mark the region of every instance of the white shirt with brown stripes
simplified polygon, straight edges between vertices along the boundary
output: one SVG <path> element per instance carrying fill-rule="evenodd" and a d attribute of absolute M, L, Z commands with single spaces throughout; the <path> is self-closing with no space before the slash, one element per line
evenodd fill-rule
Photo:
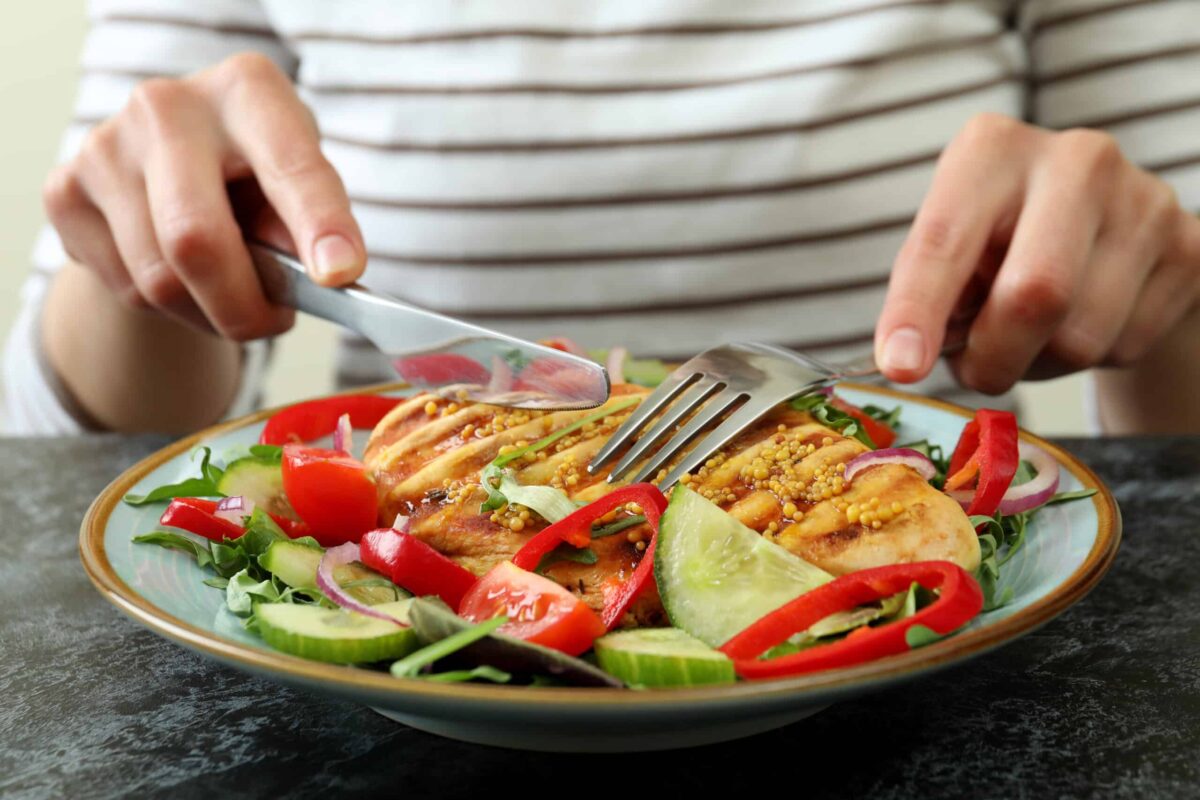
<path fill-rule="evenodd" d="M 325 152 L 347 185 L 371 255 L 365 283 L 408 301 L 525 337 L 568 335 L 594 348 L 621 343 L 638 353 L 680 358 L 727 339 L 771 340 L 837 357 L 869 347 L 893 258 L 928 186 L 940 150 L 973 114 L 994 110 L 1055 128 L 1085 125 L 1110 129 L 1131 159 L 1163 175 L 1189 207 L 1200 208 L 1200 8 L 1198 0 L 700 0 L 531 0 L 436 2 L 281 0 L 93 0 L 74 122 L 65 135 L 61 157 L 70 157 L 91 125 L 121 109 L 135 84 L 149 76 L 187 74 L 245 50 L 263 51 L 288 72 L 319 122 Z M 49 278 L 65 257 L 49 229 L 39 243 L 21 314 L 5 353 L 6 424 L 10 429 L 51 433 L 79 427 L 36 357 L 35 321 Z M 384 379 L 388 367 L 373 351 L 347 336 L 336 366 L 343 385 Z M 249 360 L 238 412 L 254 397 L 262 360 Z M 922 389 L 935 394 L 956 391 L 941 369 Z"/>

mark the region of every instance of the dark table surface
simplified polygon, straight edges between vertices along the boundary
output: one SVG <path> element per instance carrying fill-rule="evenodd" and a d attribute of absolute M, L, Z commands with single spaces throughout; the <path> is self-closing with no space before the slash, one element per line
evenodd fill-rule
<path fill-rule="evenodd" d="M 0 440 L 0 797 L 300 797 L 354 792 L 421 798 L 483 796 L 502 787 L 544 795 L 590 793 L 594 785 L 618 791 L 646 779 L 677 794 L 708 788 L 743 797 L 760 784 L 810 800 L 826 797 L 1125 797 L 1137 799 L 1200 796 L 1200 437 L 1063 442 L 1100 473 L 1117 495 L 1124 517 L 1124 541 L 1112 570 L 1092 594 L 1055 621 L 990 655 L 890 691 L 839 704 L 790 727 L 737 742 L 639 757 L 534 754 L 463 744 L 406 728 L 359 706 L 283 687 L 216 664 L 151 633 L 102 600 L 85 577 L 77 551 L 78 525 L 91 499 L 124 468 L 165 442 L 151 437 L 91 437 L 56 440 Z"/>

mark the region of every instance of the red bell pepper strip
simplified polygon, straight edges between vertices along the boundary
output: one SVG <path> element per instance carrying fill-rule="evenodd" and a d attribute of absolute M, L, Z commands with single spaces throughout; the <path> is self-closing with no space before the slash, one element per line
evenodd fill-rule
<path fill-rule="evenodd" d="M 217 541 L 225 539 L 237 539 L 245 533 L 245 529 L 233 521 L 216 516 L 218 501 L 192 497 L 180 497 L 172 500 L 160 518 L 160 525 L 177 528 Z M 303 523 L 273 514 L 269 515 L 288 537 L 293 538 L 309 535 L 309 531 Z"/>
<path fill-rule="evenodd" d="M 342 395 L 299 403 L 283 409 L 270 418 L 260 435 L 259 444 L 280 445 L 295 442 L 307 442 L 332 434 L 340 417 L 344 414 L 349 414 L 352 427 L 361 429 L 373 428 L 397 405 L 406 398 L 387 397 L 378 395 Z"/>
<path fill-rule="evenodd" d="M 978 614 L 983 604 L 983 595 L 976 581 L 959 566 L 943 560 L 879 567 L 847 574 L 808 592 L 763 617 L 718 648 L 733 660 L 736 673 L 745 678 L 780 677 L 854 665 L 910 650 L 906 635 L 913 626 L 920 625 L 947 636 Z M 760 660 L 759 655 L 832 614 L 885 598 L 907 590 L 914 581 L 929 590 L 941 590 L 935 602 L 911 616 L 876 628 L 860 628 L 844 639 L 775 658 Z"/>
<path fill-rule="evenodd" d="M 980 408 L 973 420 L 966 425 L 951 457 L 945 487 L 949 491 L 968 485 L 978 474 L 978 483 L 967 514 L 993 516 L 1011 484 L 1019 464 L 1018 443 L 1018 431 L 1015 415 L 1009 412 Z"/>
<path fill-rule="evenodd" d="M 360 542 L 360 561 L 416 595 L 437 595 L 457 611 L 463 597 L 477 581 L 476 576 L 412 535 L 388 528 L 365 532 Z"/>
<path fill-rule="evenodd" d="M 651 484 L 642 483 L 623 487 L 600 498 L 546 528 L 528 540 L 512 559 L 516 566 L 529 571 L 534 570 L 544 556 L 564 541 L 576 547 L 585 547 L 590 542 L 593 523 L 611 511 L 629 503 L 638 503 L 652 531 L 651 539 L 642 557 L 630 578 L 605 590 L 605 605 L 601 617 L 607 629 L 612 629 L 621 619 L 628 607 L 646 586 L 652 573 L 654 551 L 657 538 L 659 520 L 667 505 L 667 501 L 660 490 Z"/>
<path fill-rule="evenodd" d="M 890 447 L 896 441 L 896 433 L 892 428 L 872 417 L 861 409 L 845 401 L 838 397 L 834 396 L 829 404 L 854 418 L 865 431 L 877 449 L 884 449 Z"/>

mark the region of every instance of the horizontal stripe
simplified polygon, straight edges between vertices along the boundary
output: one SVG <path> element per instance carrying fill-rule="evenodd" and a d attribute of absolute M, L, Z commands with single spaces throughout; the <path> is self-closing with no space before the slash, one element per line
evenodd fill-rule
<path fill-rule="evenodd" d="M 1067 69 L 1037 77 L 1033 83 L 1035 87 L 1042 87 L 1103 72 L 1153 61 L 1200 53 L 1200 43 L 1167 48 L 1144 53 L 1135 54 Z"/>
<path fill-rule="evenodd" d="M 574 94 L 612 94 L 695 90 L 773 80 L 831 70 L 877 66 L 900 60 L 937 54 L 986 45 L 1009 35 L 1007 29 L 990 33 L 935 41 L 870 55 L 764 71 L 751 74 L 718 77 L 695 81 L 651 81 L 632 84 L 582 84 L 560 83 L 424 85 L 417 84 L 374 85 L 360 84 L 322 84 L 301 80 L 301 87 L 316 94 L 337 94 L 363 96 L 400 95 L 528 94 L 549 93 Z"/>
<path fill-rule="evenodd" d="M 440 42 L 458 42 L 482 39 L 511 38 L 527 38 L 560 40 L 660 36 L 734 35 L 808 27 L 876 13 L 908 8 L 946 6 L 951 0 L 893 0 L 867 6 L 800 18 L 779 20 L 658 25 L 595 30 L 537 27 L 484 29 L 400 35 L 359 33 L 317 30 L 288 32 L 288 39 L 298 42 L 344 42 L 373 45 L 416 45 Z"/>
<path fill-rule="evenodd" d="M 939 150 L 837 172 L 743 186 L 717 186 L 678 191 L 663 191 L 587 196 L 555 197 L 535 197 L 485 201 L 382 198 L 352 194 L 350 200 L 356 204 L 386 208 L 424 210 L 469 211 L 563 210 L 580 207 L 698 202 L 791 192 L 842 183 L 936 161 L 941 154 Z"/>
<path fill-rule="evenodd" d="M 1119 125 L 1158 116 L 1167 115 L 1200 108 L 1200 98 L 1192 97 L 1181 101 L 1142 108 L 1101 117 L 1097 117 L 1074 120 L 1063 125 L 1063 127 L 1077 127 L 1102 128 Z"/>
<path fill-rule="evenodd" d="M 1142 165 L 1145 170 L 1153 172 L 1163 172 L 1200 165 L 1200 153 L 1165 161 L 1146 164 Z"/>
<path fill-rule="evenodd" d="M 875 331 L 871 328 L 860 333 L 832 338 L 823 338 L 809 339 L 788 343 L 784 343 L 780 346 L 799 352 L 815 351 L 833 349 L 873 343 Z"/>
<path fill-rule="evenodd" d="M 565 266 L 570 264 L 615 262 L 672 258 L 700 258 L 796 246 L 848 238 L 905 227 L 911 223 L 914 213 L 909 213 L 899 217 L 874 221 L 850 227 L 785 236 L 710 244 L 697 247 L 684 247 L 655 249 L 535 253 L 471 256 L 459 258 L 370 250 L 370 258 L 421 265 L 433 265 L 449 267 L 502 266 L 521 268 L 536 266 Z"/>
<path fill-rule="evenodd" d="M 1093 8 L 1083 9 L 1054 16 L 1049 16 L 1039 20 L 1035 23 L 1030 32 L 1031 36 L 1036 36 L 1048 30 L 1113 13 L 1118 13 L 1130 9 L 1144 6 L 1170 3 L 1175 0 L 1127 0 Z"/>
<path fill-rule="evenodd" d="M 521 141 L 435 142 L 402 141 L 382 142 L 363 140 L 343 135 L 323 134 L 323 140 L 347 146 L 386 151 L 473 153 L 497 153 L 672 145 L 711 141 L 725 141 L 800 133 L 962 96 L 997 86 L 1022 81 L 1024 76 L 1018 73 L 1006 73 L 1000 76 L 937 92 L 919 95 L 875 106 L 797 122 L 737 129 L 714 130 L 655 137 L 610 137 L 599 139 L 554 140 L 550 139 Z"/>
<path fill-rule="evenodd" d="M 203 20 L 163 15 L 118 13 L 103 15 L 95 19 L 93 25 L 99 25 L 116 23 L 121 24 L 156 25 L 208 31 L 216 33 L 279 39 L 278 33 L 268 25 L 254 25 L 241 23 Z"/>

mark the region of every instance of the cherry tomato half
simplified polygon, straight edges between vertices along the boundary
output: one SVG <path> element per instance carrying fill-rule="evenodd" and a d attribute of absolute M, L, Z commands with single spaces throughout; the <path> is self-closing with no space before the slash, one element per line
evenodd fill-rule
<path fill-rule="evenodd" d="M 324 546 L 333 546 L 351 541 L 357 542 L 364 533 L 376 527 L 378 512 L 376 486 L 362 462 L 340 451 L 308 447 L 296 443 L 283 446 L 282 474 L 284 491 L 294 510 L 310 529 L 312 535 Z"/>
<path fill-rule="evenodd" d="M 578 656 L 590 648 L 594 640 L 607 631 L 599 616 L 577 597 L 556 583 L 534 573 L 523 570 L 506 561 L 498 565 L 480 579 L 463 598 L 459 610 L 459 615 L 474 622 L 486 621 L 499 615 L 506 615 L 510 620 L 497 631 L 531 642 L 559 650 L 573 656 Z"/>

